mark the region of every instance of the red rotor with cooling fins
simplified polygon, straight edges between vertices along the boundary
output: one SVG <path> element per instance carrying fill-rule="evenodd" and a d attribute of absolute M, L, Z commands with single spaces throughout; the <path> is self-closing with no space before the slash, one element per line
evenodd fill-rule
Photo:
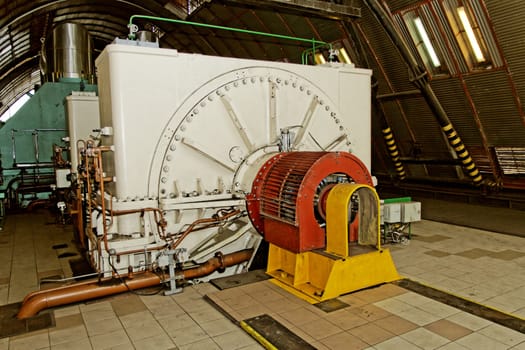
<path fill-rule="evenodd" d="M 291 152 L 280 153 L 268 160 L 260 169 L 253 183 L 251 192 L 247 197 L 247 206 L 250 219 L 255 227 L 265 238 L 269 242 L 280 247 L 296 253 L 325 247 L 325 230 L 319 223 L 315 213 L 315 208 L 319 207 L 317 202 L 325 200 L 326 191 L 323 191 L 323 181 L 333 175 L 342 176 L 355 183 L 373 185 L 372 178 L 366 166 L 355 156 L 346 152 Z M 324 187 L 333 186 L 333 184 L 328 184 Z"/>

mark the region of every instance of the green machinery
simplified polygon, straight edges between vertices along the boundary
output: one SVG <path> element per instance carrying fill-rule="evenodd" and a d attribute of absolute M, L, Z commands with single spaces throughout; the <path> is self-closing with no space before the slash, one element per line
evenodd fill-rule
<path fill-rule="evenodd" d="M 94 75 L 91 38 L 87 30 L 75 23 L 64 23 L 55 27 L 46 40 L 43 41 L 40 66 L 44 84 L 35 93 L 5 124 L 0 126 L 0 221 L 7 209 L 23 208 L 33 201 L 46 199 L 51 192 L 55 183 L 55 167 L 58 157 L 66 168 L 68 157 L 67 152 L 62 153 L 66 148 L 63 139 L 68 135 L 65 98 L 74 91 L 96 92 L 97 88 L 94 84 Z"/>
<path fill-rule="evenodd" d="M 69 79 L 65 81 L 46 83 L 36 91 L 32 98 L 25 103 L 17 113 L 0 128 L 0 146 L 2 181 L 0 188 L 0 196 L 8 208 L 25 207 L 30 201 L 47 196 L 51 190 L 51 185 L 55 183 L 54 166 L 53 160 L 55 145 L 64 146 L 62 139 L 67 136 L 67 125 L 65 111 L 65 98 L 73 91 L 96 91 L 96 85 L 85 84 L 79 79 Z"/>

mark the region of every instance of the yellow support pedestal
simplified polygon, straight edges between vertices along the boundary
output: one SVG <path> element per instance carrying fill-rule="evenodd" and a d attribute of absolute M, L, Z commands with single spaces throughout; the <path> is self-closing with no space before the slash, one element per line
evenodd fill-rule
<path fill-rule="evenodd" d="M 350 184 L 338 184 L 330 192 L 327 203 L 327 250 L 323 251 L 318 250 L 299 253 L 293 253 L 270 243 L 267 273 L 274 278 L 289 291 L 301 298 L 313 303 L 332 299 L 347 293 L 376 285 L 400 279 L 388 249 L 381 249 L 380 243 L 379 220 L 379 199 L 374 189 L 368 185 Z M 348 246 L 349 203 L 352 198 L 356 198 L 359 205 L 357 218 L 359 221 L 358 246 Z"/>

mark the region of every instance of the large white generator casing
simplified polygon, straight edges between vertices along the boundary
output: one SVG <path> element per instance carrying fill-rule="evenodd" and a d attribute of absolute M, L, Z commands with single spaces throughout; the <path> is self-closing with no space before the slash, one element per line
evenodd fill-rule
<path fill-rule="evenodd" d="M 234 207 L 245 215 L 227 225 L 199 230 L 188 235 L 179 247 L 185 250 L 182 260 L 203 261 L 219 249 L 224 253 L 257 246 L 261 238 L 245 214 L 245 195 L 251 191 L 253 179 L 266 160 L 280 151 L 344 151 L 353 153 L 362 160 L 369 170 L 371 160 L 370 81 L 371 71 L 337 63 L 319 66 L 248 60 L 180 53 L 174 50 L 138 46 L 134 45 L 109 44 L 96 60 L 101 115 L 102 145 L 111 146 L 112 151 L 103 153 L 104 176 L 113 179 L 103 197 L 114 211 L 156 207 L 163 211 L 168 233 L 180 234 L 195 220 L 211 217 L 218 211 Z M 160 238 L 152 214 L 115 216 L 108 227 L 110 246 L 118 250 L 157 249 L 165 244 Z M 119 269 L 151 258 L 129 255 L 129 262 L 121 259 Z M 93 215 L 93 224 L 102 233 L 103 225 L 100 216 Z"/>
<path fill-rule="evenodd" d="M 275 144 L 282 128 L 287 128 L 296 133 L 304 131 L 305 135 L 296 149 L 343 151 L 352 151 L 370 168 L 371 152 L 370 127 L 370 71 L 340 64 L 330 68 L 179 53 L 174 50 L 112 44 L 107 47 L 96 61 L 102 118 L 101 127 L 111 126 L 115 133 L 103 142 L 115 146 L 114 159 L 105 164 L 108 175 L 116 178 L 113 195 L 121 200 L 151 197 L 170 198 L 179 192 L 192 193 L 200 190 L 211 192 L 217 189 L 218 178 L 222 178 L 225 187 L 249 192 L 248 183 L 240 183 L 237 189 L 231 182 L 242 160 L 261 147 Z M 302 130 L 304 120 L 309 118 L 310 123 Z"/>

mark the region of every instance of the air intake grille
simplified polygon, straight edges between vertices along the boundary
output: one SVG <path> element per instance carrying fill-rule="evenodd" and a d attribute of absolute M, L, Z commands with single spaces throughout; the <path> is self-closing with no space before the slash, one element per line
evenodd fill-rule
<path fill-rule="evenodd" d="M 280 219 L 292 224 L 296 225 L 296 203 L 297 203 L 301 185 L 306 174 L 311 167 L 325 152 L 302 152 L 298 158 L 295 154 L 291 154 L 282 158 L 273 166 L 268 175 L 264 185 L 265 190 L 261 198 L 261 214 L 265 216 Z"/>

